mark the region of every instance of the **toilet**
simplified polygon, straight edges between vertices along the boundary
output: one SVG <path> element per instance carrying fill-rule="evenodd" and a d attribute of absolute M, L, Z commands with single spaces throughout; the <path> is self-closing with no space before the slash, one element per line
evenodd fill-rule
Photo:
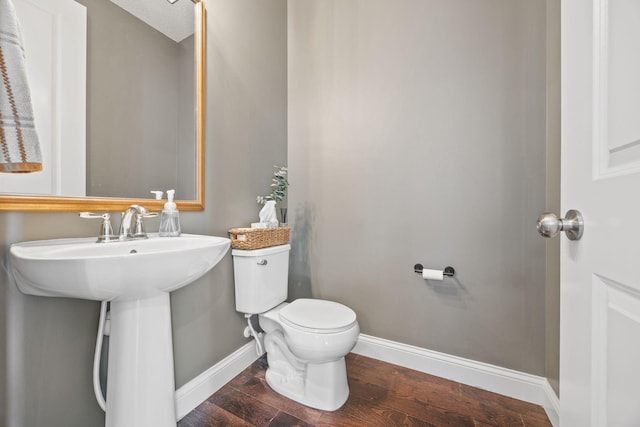
<path fill-rule="evenodd" d="M 287 304 L 288 274 L 290 244 L 253 250 L 232 249 L 235 283 L 236 310 L 247 315 L 257 314 L 260 326 L 264 332 L 264 348 L 267 354 L 268 368 L 266 372 L 266 383 L 277 393 L 307 406 L 328 411 L 336 410 L 346 402 L 349 394 L 346 371 L 345 356 L 355 345 L 360 331 L 355 312 L 347 306 L 335 302 L 315 299 L 299 299 Z"/>

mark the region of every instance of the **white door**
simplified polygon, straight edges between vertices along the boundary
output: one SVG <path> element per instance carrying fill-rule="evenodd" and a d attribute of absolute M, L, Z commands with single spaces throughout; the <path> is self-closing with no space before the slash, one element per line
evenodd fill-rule
<path fill-rule="evenodd" d="M 585 226 L 582 240 L 570 241 L 562 234 L 560 387 L 561 425 L 568 427 L 607 426 L 640 426 L 640 227 L 636 221 L 640 216 L 640 0 L 562 0 L 562 213 L 569 209 L 579 209 L 584 216 Z"/>

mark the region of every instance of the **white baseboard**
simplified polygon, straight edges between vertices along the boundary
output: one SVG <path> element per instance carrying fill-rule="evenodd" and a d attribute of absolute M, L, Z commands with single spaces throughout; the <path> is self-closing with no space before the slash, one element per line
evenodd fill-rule
<path fill-rule="evenodd" d="M 426 373 L 497 393 L 542 406 L 545 410 L 553 426 L 559 427 L 559 399 L 545 378 L 500 367 L 429 350 L 384 339 L 361 334 L 353 352 L 359 354 Z"/>
<path fill-rule="evenodd" d="M 551 386 L 549 382 L 545 379 L 544 390 L 544 403 L 538 403 L 544 408 L 551 423 L 555 427 L 560 427 L 560 403 L 559 398 Z"/>
<path fill-rule="evenodd" d="M 559 427 L 559 399 L 545 378 L 459 357 L 433 351 L 422 348 L 361 334 L 353 352 L 359 354 L 444 378 L 539 405 L 544 408 L 553 426 Z M 246 368 L 257 359 L 254 342 L 250 341 L 242 347 L 183 386 L 176 391 L 176 403 L 178 420 L 182 418 Z"/>
<path fill-rule="evenodd" d="M 204 401 L 228 382 L 254 362 L 258 357 L 256 353 L 254 340 L 252 340 L 204 372 L 181 387 L 176 392 L 176 406 L 177 420 L 181 419 Z"/>

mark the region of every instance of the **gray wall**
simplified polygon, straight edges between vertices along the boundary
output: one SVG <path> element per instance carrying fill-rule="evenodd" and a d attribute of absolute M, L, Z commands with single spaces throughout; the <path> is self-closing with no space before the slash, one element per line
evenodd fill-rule
<path fill-rule="evenodd" d="M 273 165 L 286 163 L 286 87 L 286 0 L 208 0 L 207 5 L 207 169 L 205 211 L 200 214 L 181 213 L 184 231 L 189 232 L 189 227 L 197 233 L 226 236 L 229 228 L 244 226 L 256 221 L 260 206 L 256 204 L 255 197 L 269 188 Z M 232 263 L 230 253 L 206 279 L 172 294 L 174 337 L 174 345 L 176 356 L 176 386 L 181 386 L 247 342 L 242 335 L 245 324 L 243 316 L 235 312 Z"/>
<path fill-rule="evenodd" d="M 204 212 L 181 212 L 183 232 L 225 235 L 228 228 L 247 224 L 257 218 L 258 207 L 254 196 L 267 192 L 273 165 L 286 163 L 286 0 L 206 0 L 208 33 L 207 38 L 208 74 L 207 87 L 206 207 Z M 20 293 L 8 277 L 3 264 L 0 274 L 0 402 L 0 425 L 11 427 L 75 427 L 99 426 L 104 424 L 103 416 L 93 396 L 91 370 L 99 305 L 95 302 L 25 296 Z M 181 386 L 247 342 L 242 335 L 245 320 L 234 309 L 232 264 L 229 254 L 214 270 L 195 283 L 172 294 L 176 387 Z M 60 237 L 89 236 L 98 233 L 96 224 L 80 220 L 75 213 L 12 213 L 0 213 L 0 257 L 4 260 L 9 244 L 19 241 Z M 149 230 L 159 225 L 151 220 Z"/>
<path fill-rule="evenodd" d="M 356 311 L 363 333 L 539 375 L 545 376 L 545 242 L 536 234 L 535 219 L 545 209 L 546 95 L 546 9 L 544 0 L 400 0 L 392 3 L 382 0 L 289 0 L 289 73 L 288 142 L 290 177 L 289 209 L 293 231 L 293 256 L 290 288 L 292 297 L 311 296 L 344 302 Z M 415 262 L 437 269 L 452 264 L 456 269 L 456 278 L 442 282 L 426 282 L 413 272 Z"/>
<path fill-rule="evenodd" d="M 196 167 L 196 143 L 196 127 L 194 111 L 196 99 L 195 94 L 194 37 L 190 36 L 179 44 L 180 66 L 179 72 L 178 107 L 178 138 L 175 150 L 177 173 L 176 193 L 178 198 L 188 200 L 196 198 L 196 190 L 197 186 L 195 173 Z"/>

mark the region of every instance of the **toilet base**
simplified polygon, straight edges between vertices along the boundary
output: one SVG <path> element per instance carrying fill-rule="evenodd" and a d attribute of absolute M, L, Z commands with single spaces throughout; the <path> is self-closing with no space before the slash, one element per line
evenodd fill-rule
<path fill-rule="evenodd" d="M 265 375 L 267 384 L 276 392 L 290 399 L 309 407 L 327 411 L 333 411 L 338 409 L 348 400 L 349 390 L 346 371 L 345 357 L 333 361 L 317 364 L 307 363 L 297 369 L 281 360 L 272 360 L 267 352 L 268 368 Z"/>

